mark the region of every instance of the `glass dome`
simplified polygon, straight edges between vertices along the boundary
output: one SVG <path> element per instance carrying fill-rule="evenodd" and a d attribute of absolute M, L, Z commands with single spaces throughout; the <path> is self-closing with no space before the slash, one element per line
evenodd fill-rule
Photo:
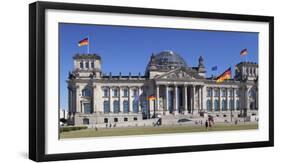
<path fill-rule="evenodd" d="M 172 51 L 163 51 L 151 57 L 151 59 L 149 63 L 149 66 L 153 65 L 158 70 L 169 70 L 181 67 L 187 67 L 187 65 L 184 59 L 178 54 Z"/>

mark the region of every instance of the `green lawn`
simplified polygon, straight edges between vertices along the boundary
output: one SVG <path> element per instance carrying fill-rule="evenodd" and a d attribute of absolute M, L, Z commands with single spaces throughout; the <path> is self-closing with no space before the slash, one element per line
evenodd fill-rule
<path fill-rule="evenodd" d="M 111 136 L 115 136 L 136 135 L 146 135 L 155 134 L 172 133 L 176 133 L 197 132 L 206 132 L 219 131 L 240 130 L 258 129 L 258 124 L 252 124 L 246 123 L 248 124 L 240 124 L 236 125 L 232 124 L 216 124 L 207 130 L 205 129 L 204 125 L 191 125 L 193 126 L 187 125 L 168 126 L 152 127 L 141 127 L 119 128 L 109 128 L 99 129 L 96 131 L 93 129 L 89 129 L 79 130 L 75 131 L 63 132 L 60 134 L 60 138 L 64 139 L 65 138 L 70 138 L 91 137 L 96 137 Z"/>

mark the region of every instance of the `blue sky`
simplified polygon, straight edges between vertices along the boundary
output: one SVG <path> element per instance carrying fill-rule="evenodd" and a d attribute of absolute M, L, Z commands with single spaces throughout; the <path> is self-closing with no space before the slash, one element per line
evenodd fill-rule
<path fill-rule="evenodd" d="M 73 70 L 73 62 L 72 57 L 77 53 L 87 53 L 87 46 L 82 47 L 78 47 L 78 42 L 88 36 L 90 37 L 90 53 L 98 53 L 102 59 L 102 69 L 103 73 L 117 75 L 120 71 L 124 75 L 128 75 L 129 72 L 136 76 L 139 72 L 143 75 L 151 54 L 160 52 L 164 50 L 171 50 L 176 52 L 184 58 L 188 66 L 197 66 L 199 55 L 203 56 L 207 72 L 207 76 L 214 74 L 219 74 L 231 66 L 232 70 L 232 74 L 234 74 L 234 65 L 247 59 L 247 61 L 258 62 L 258 33 L 234 32 L 195 30 L 187 30 L 160 28 L 150 28 L 134 27 L 114 26 L 71 24 L 65 24 L 63 23 L 59 25 L 60 77 L 60 108 L 67 109 L 67 103 L 68 95 L 66 82 L 69 71 Z M 241 49 L 248 48 L 248 55 L 243 57 L 239 56 Z M 211 66 L 218 66 L 217 72 L 211 71 Z"/>

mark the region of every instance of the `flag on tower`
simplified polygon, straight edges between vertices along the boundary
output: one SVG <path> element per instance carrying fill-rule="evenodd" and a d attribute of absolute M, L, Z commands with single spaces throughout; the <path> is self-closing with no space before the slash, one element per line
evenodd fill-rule
<path fill-rule="evenodd" d="M 87 38 L 89 37 L 85 38 L 82 40 L 78 42 L 78 45 L 79 47 L 88 45 L 89 43 L 89 38 Z"/>
<path fill-rule="evenodd" d="M 244 49 L 240 52 L 240 56 L 244 56 L 248 54 L 248 51 L 246 47 L 245 49 Z"/>
<path fill-rule="evenodd" d="M 217 77 L 216 82 L 219 83 L 224 81 L 225 80 L 231 79 L 231 67 L 228 68 L 228 69 L 219 76 Z"/>

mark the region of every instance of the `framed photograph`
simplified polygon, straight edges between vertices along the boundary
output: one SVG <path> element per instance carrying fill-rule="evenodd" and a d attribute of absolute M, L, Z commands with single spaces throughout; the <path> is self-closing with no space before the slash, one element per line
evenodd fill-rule
<path fill-rule="evenodd" d="M 29 100 L 29 158 L 35 161 L 46 161 L 155 154 L 245 148 L 273 146 L 273 111 L 274 107 L 273 54 L 274 50 L 273 27 L 273 17 L 267 16 L 230 14 L 142 8 L 47 2 L 36 2 L 29 5 L 29 47 L 30 53 Z"/>

